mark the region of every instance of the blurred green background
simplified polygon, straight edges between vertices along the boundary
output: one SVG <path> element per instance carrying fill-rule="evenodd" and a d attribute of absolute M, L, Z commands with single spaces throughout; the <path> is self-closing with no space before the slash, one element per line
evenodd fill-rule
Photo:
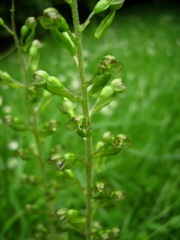
<path fill-rule="evenodd" d="M 95 170 L 95 181 L 104 181 L 114 189 L 123 191 L 127 198 L 116 207 L 107 210 L 99 209 L 95 217 L 107 228 L 115 226 L 120 227 L 120 240 L 180 240 L 180 199 L 179 195 L 180 179 L 179 174 L 180 162 L 180 114 L 179 110 L 180 96 L 180 73 L 179 69 L 180 61 L 180 29 L 179 6 L 177 1 L 158 1 L 147 1 L 145 5 L 140 2 L 128 1 L 120 11 L 112 25 L 100 40 L 96 40 L 93 35 L 97 25 L 103 15 L 92 20 L 92 25 L 84 32 L 84 53 L 87 79 L 91 76 L 94 70 L 104 55 L 114 55 L 124 65 L 121 75 L 128 89 L 107 107 L 93 117 L 94 143 L 98 141 L 104 131 L 111 131 L 115 133 L 124 133 L 131 139 L 133 146 L 114 157 L 109 157 L 101 171 Z M 0 135 L 0 196 L 1 200 L 0 209 L 0 240 L 29 240 L 34 239 L 37 224 L 42 222 L 47 227 L 47 223 L 44 219 L 44 215 L 40 213 L 27 214 L 25 208 L 26 204 L 43 204 L 41 192 L 38 186 L 30 186 L 21 182 L 22 174 L 28 174 L 38 176 L 38 168 L 35 158 L 24 162 L 16 153 L 18 148 L 25 147 L 32 147 L 34 141 L 31 135 L 24 133 L 20 135 L 7 127 L 3 122 L 3 116 L 10 114 L 14 116 L 26 118 L 26 105 L 21 99 L 25 93 L 0 86 L 0 112 L 1 116 Z M 54 118 L 60 121 L 60 127 L 54 135 L 43 142 L 45 165 L 49 183 L 53 180 L 59 183 L 55 199 L 54 210 L 63 207 L 83 207 L 83 198 L 77 191 L 73 183 L 56 172 L 46 161 L 51 148 L 60 143 L 63 147 L 79 154 L 83 153 L 83 144 L 80 138 L 67 131 L 64 126 L 67 118 L 60 113 L 59 108 L 61 100 L 56 96 L 45 112 L 39 112 L 44 122 Z M 50 74 L 58 77 L 74 88 L 78 88 L 77 77 L 73 64 L 66 51 L 62 48 L 41 30 L 39 30 L 38 36 L 44 44 L 41 54 L 40 69 L 46 70 Z M 0 69 L 8 72 L 21 82 L 21 71 L 16 52 L 10 52 L 13 48 L 11 39 L 2 30 L 0 49 L 1 47 Z M 21 4 L 17 3 L 17 13 L 18 27 L 30 15 L 37 16 L 44 7 L 48 7 L 51 3 L 55 6 L 62 7 L 64 15 L 71 21 L 70 15 L 67 11 L 67 7 L 63 4 L 59 6 L 59 1 L 25 1 Z M 86 9 L 80 18 L 84 19 L 92 7 L 95 1 L 81 2 L 80 9 Z M 8 4 L 2 1 L 1 14 L 10 20 Z M 78 180 L 84 185 L 84 174 L 81 168 L 75 170 Z M 20 7 L 28 5 L 28 12 Z M 29 72 L 29 81 L 33 73 Z M 38 14 L 34 14 L 34 8 Z"/>

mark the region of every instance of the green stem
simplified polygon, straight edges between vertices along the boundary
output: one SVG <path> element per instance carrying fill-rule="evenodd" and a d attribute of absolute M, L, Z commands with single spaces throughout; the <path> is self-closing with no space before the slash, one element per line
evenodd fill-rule
<path fill-rule="evenodd" d="M 88 94 L 87 91 L 87 84 L 85 81 L 85 73 L 83 55 L 83 54 L 82 33 L 80 28 L 78 11 L 77 0 L 73 0 L 72 3 L 72 12 L 74 27 L 76 38 L 77 52 L 78 64 L 78 68 L 81 84 L 82 105 L 83 115 L 89 120 L 91 125 L 91 120 L 89 114 Z M 86 211 L 87 216 L 86 229 L 86 240 L 91 240 L 92 238 L 91 233 L 92 235 L 92 211 L 93 213 L 92 204 L 92 186 L 93 176 L 92 171 L 93 167 L 92 146 L 92 137 L 87 137 L 89 138 L 85 138 L 86 164 Z"/>

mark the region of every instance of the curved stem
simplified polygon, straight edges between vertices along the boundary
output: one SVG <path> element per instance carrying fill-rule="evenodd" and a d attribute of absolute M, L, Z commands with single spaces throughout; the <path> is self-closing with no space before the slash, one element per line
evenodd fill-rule
<path fill-rule="evenodd" d="M 83 114 L 89 121 L 91 125 L 91 121 L 89 113 L 89 106 L 87 88 L 87 84 L 85 80 L 85 73 L 83 55 L 82 33 L 80 28 L 78 11 L 77 0 L 73 0 L 72 3 L 72 11 L 74 27 L 76 37 L 77 51 L 78 64 L 78 68 L 81 84 L 82 105 Z M 89 138 L 85 138 L 86 163 L 86 215 L 87 219 L 86 226 L 86 240 L 91 240 L 92 230 L 92 200 L 91 195 L 92 197 L 92 185 L 93 175 L 92 171 L 93 167 L 92 144 L 92 137 L 87 137 Z"/>

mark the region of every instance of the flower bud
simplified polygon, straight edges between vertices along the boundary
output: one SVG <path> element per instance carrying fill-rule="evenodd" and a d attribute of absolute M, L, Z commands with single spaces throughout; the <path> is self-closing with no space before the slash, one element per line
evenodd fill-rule
<path fill-rule="evenodd" d="M 93 11 L 95 14 L 105 11 L 107 8 L 108 10 L 109 5 L 109 1 L 107 0 L 101 0 L 98 2 L 97 3 L 94 8 Z"/>
<path fill-rule="evenodd" d="M 110 68 L 112 66 L 110 65 L 117 62 L 114 56 L 110 55 L 108 55 L 104 57 L 103 56 L 102 63 L 106 68 Z"/>
<path fill-rule="evenodd" d="M 44 86 L 45 85 L 47 80 L 49 77 L 49 75 L 47 74 L 48 73 L 42 70 L 40 70 L 36 71 L 33 75 L 34 81 L 33 79 L 32 84 L 38 87 Z"/>
<path fill-rule="evenodd" d="M 57 95 L 61 95 L 60 92 L 61 94 L 61 90 L 63 90 L 64 86 L 62 82 L 57 78 L 53 76 L 49 76 L 46 82 L 45 89 L 51 93 Z"/>
<path fill-rule="evenodd" d="M 96 38 L 100 38 L 104 33 L 108 27 L 109 27 L 113 20 L 115 16 L 115 11 L 111 11 L 101 22 L 99 26 L 97 28 L 94 35 L 95 35 Z"/>
<path fill-rule="evenodd" d="M 111 143 L 113 147 L 113 148 L 118 149 L 123 148 L 127 148 L 131 146 L 132 146 L 132 144 L 129 139 L 125 134 L 119 134 L 117 135 L 112 137 L 111 139 Z"/>
<path fill-rule="evenodd" d="M 43 12 L 43 15 L 50 18 L 55 19 L 56 19 L 59 14 L 58 10 L 52 7 L 48 7 L 50 8 L 46 8 Z"/>
<path fill-rule="evenodd" d="M 16 117 L 9 116 L 5 116 L 4 119 L 5 123 L 14 130 L 19 131 L 27 131 L 28 129 L 28 128 L 24 122 L 20 119 Z"/>
<path fill-rule="evenodd" d="M 33 40 L 31 47 L 37 49 L 38 49 L 42 48 L 43 44 L 38 40 L 37 39 Z"/>
<path fill-rule="evenodd" d="M 4 26 L 5 24 L 3 19 L 1 17 L 0 19 L 0 26 Z"/>
<path fill-rule="evenodd" d="M 84 118 L 85 117 L 81 115 L 77 115 L 75 116 L 69 120 L 66 124 L 67 129 L 70 131 L 74 131 L 78 129 L 78 127 L 82 125 Z"/>
<path fill-rule="evenodd" d="M 125 1 L 126 0 L 111 0 L 109 4 L 110 9 L 113 10 L 119 10 L 123 5 Z"/>
<path fill-rule="evenodd" d="M 30 17 L 26 20 L 25 25 L 28 29 L 32 29 L 31 30 L 36 28 L 37 24 L 37 22 L 35 18 L 34 17 Z"/>
<path fill-rule="evenodd" d="M 61 106 L 60 105 L 60 110 L 64 113 L 69 115 L 71 119 L 75 114 L 74 111 L 75 107 L 76 109 L 76 104 L 68 99 L 66 98 L 65 98 Z"/>
<path fill-rule="evenodd" d="M 114 91 L 120 93 L 124 92 L 126 89 L 126 87 L 123 82 L 122 79 L 116 78 L 118 79 L 114 79 L 111 83 L 111 86 Z"/>
<path fill-rule="evenodd" d="M 100 98 L 107 98 L 113 95 L 114 92 L 112 87 L 110 86 L 106 86 L 101 90 L 100 94 Z"/>
<path fill-rule="evenodd" d="M 21 33 L 21 37 L 24 39 L 28 34 L 30 32 L 29 28 L 25 25 L 24 24 L 21 28 L 20 33 Z"/>
<path fill-rule="evenodd" d="M 59 13 L 57 9 L 51 7 L 46 9 L 43 12 L 43 17 L 42 15 L 39 19 L 42 26 L 46 29 L 50 29 L 52 27 L 58 27 L 58 30 L 65 32 L 69 31 L 69 26 L 64 17 L 60 14 Z"/>
<path fill-rule="evenodd" d="M 38 67 L 40 57 L 39 50 L 43 45 L 41 42 L 35 39 L 32 43 L 29 51 L 30 61 L 30 65 L 32 70 L 36 70 Z"/>

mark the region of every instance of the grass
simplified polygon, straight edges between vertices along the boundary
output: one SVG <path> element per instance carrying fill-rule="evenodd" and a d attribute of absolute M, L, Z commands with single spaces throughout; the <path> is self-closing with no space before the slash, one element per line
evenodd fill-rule
<path fill-rule="evenodd" d="M 104 55 L 110 54 L 115 56 L 124 66 L 121 75 L 127 86 L 127 91 L 102 112 L 94 116 L 93 121 L 95 133 L 94 139 L 96 143 L 104 130 L 110 130 L 115 133 L 120 132 L 127 134 L 133 143 L 133 147 L 112 158 L 107 159 L 102 171 L 96 171 L 96 181 L 106 181 L 113 189 L 121 189 L 127 197 L 125 201 L 121 202 L 115 209 L 111 208 L 106 211 L 102 208 L 96 213 L 96 217 L 107 227 L 119 226 L 121 230 L 120 240 L 170 240 L 176 240 L 180 238 L 179 232 L 180 222 L 178 186 L 180 182 L 179 176 L 180 142 L 179 126 L 180 118 L 179 107 L 180 97 L 179 93 L 180 87 L 179 82 L 180 24 L 177 10 L 169 8 L 155 8 L 145 5 L 122 12 L 105 35 L 99 42 L 92 37 L 95 25 L 85 32 L 85 60 L 87 64 L 87 73 L 88 77 Z M 19 135 L 1 123 L 1 137 L 0 178 L 1 215 L 0 224 L 1 228 L 0 239 L 31 240 L 37 231 L 36 226 L 41 222 L 47 224 L 43 214 L 38 212 L 28 214 L 25 210 L 25 205 L 34 203 L 41 205 L 43 200 L 38 185 L 33 187 L 21 183 L 22 174 L 39 175 L 35 160 L 23 161 L 15 155 L 16 147 L 33 146 L 33 138 L 25 134 Z M 62 48 L 57 53 L 57 45 L 48 37 L 45 41 L 40 66 L 51 75 L 55 75 L 69 82 L 69 86 L 78 87 L 77 76 L 74 72 L 74 67 Z M 65 131 L 64 123 L 68 120 L 59 114 L 59 99 L 55 97 L 45 114 L 40 112 L 44 120 L 55 118 L 60 121 L 60 128 L 54 135 L 43 142 L 44 156 L 46 160 L 50 149 L 61 141 L 64 148 L 78 150 L 83 153 L 78 136 L 71 142 L 71 133 Z M 45 162 L 50 187 L 54 181 L 58 183 L 58 189 L 65 186 L 65 190 L 56 191 L 56 209 L 64 206 L 77 207 L 83 207 L 83 199 L 77 192 L 74 183 L 69 179 L 64 182 L 63 177 Z M 23 101 L 19 101 L 21 93 L 1 87 L 2 102 L 1 107 L 1 114 L 5 115 L 9 112 L 16 116 L 26 115 L 26 107 Z M 12 54 L 1 61 L 1 69 L 10 72 L 15 78 L 19 79 L 20 73 L 16 54 Z M 79 180 L 83 185 L 84 175 L 81 170 L 75 169 Z"/>

